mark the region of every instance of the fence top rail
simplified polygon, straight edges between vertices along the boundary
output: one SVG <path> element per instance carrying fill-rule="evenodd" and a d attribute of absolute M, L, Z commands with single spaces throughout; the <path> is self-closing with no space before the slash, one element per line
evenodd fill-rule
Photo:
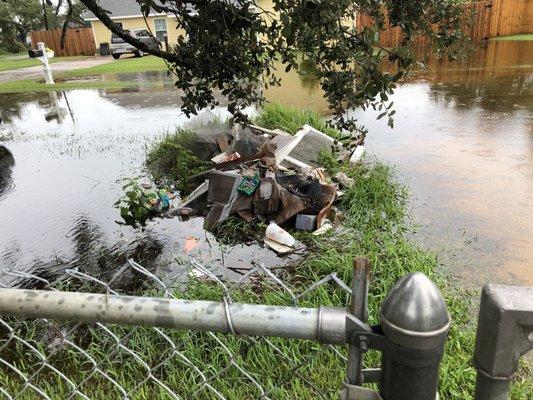
<path fill-rule="evenodd" d="M 17 289 L 0 289 L 0 315 L 7 316 L 29 318 L 42 318 L 58 320 L 109 323 L 146 326 L 250 335 L 273 336 L 314 340 L 329 344 L 345 344 L 349 342 L 350 336 L 354 329 L 370 331 L 368 327 L 340 308 L 309 308 L 276 306 L 194 300 L 170 299 L 87 293 Z"/>

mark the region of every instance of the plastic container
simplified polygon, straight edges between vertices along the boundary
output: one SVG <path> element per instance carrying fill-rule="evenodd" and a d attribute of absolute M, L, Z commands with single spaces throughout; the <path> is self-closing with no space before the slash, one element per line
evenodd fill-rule
<path fill-rule="evenodd" d="M 286 246 L 292 247 L 296 244 L 295 238 L 286 231 L 280 227 L 274 222 L 271 222 L 268 226 L 265 234 L 267 238 L 276 242 L 282 244 Z"/>
<path fill-rule="evenodd" d="M 102 56 L 106 56 L 111 55 L 110 46 L 110 44 L 106 42 L 102 43 L 100 43 L 100 55 Z"/>
<path fill-rule="evenodd" d="M 316 229 L 317 219 L 317 215 L 298 214 L 296 218 L 296 222 L 295 227 L 298 230 L 310 232 L 315 230 Z"/>

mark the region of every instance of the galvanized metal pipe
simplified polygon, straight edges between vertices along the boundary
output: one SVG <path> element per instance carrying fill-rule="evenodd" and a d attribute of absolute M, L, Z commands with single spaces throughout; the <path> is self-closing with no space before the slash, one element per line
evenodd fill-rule
<path fill-rule="evenodd" d="M 344 310 L 337 308 L 304 308 L 215 302 L 211 301 L 183 300 L 107 295 L 86 293 L 13 289 L 0 289 L 0 315 L 27 318 L 41 318 L 61 320 L 125 324 L 172 328 L 186 330 L 208 331 L 252 335 L 272 336 L 315 340 L 326 344 L 347 344 L 353 328 L 368 329 Z"/>

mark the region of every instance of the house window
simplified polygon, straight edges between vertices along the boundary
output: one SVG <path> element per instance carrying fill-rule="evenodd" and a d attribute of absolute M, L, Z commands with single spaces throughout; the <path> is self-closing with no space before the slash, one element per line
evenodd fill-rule
<path fill-rule="evenodd" d="M 165 41 L 165 37 L 167 37 L 167 23 L 166 19 L 154 19 L 155 33 L 156 36 L 159 40 L 163 42 Z"/>

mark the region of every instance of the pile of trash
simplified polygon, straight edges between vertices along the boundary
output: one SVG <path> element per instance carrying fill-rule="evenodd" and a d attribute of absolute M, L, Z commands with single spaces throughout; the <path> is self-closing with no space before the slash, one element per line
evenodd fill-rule
<path fill-rule="evenodd" d="M 293 236 L 282 227 L 321 234 L 341 223 L 342 215 L 334 206 L 335 201 L 344 194 L 342 190 L 354 184 L 354 180 L 341 172 L 330 178 L 324 168 L 320 167 L 318 160 L 321 153 L 334 151 L 341 158 L 349 156 L 344 148 L 332 138 L 308 125 L 303 126 L 294 136 L 279 129 L 271 130 L 253 125 L 245 127 L 236 124 L 231 128 L 224 124 L 211 122 L 195 129 L 198 138 L 195 144 L 213 163 L 213 168 L 192 177 L 202 183 L 178 206 L 174 213 L 184 217 L 195 215 L 205 215 L 204 228 L 210 230 L 231 216 L 237 216 L 249 223 L 256 219 L 269 223 L 264 236 L 264 243 L 280 254 L 293 251 L 296 242 Z M 350 158 L 351 163 L 358 163 L 364 151 L 364 146 L 358 146 Z"/>

